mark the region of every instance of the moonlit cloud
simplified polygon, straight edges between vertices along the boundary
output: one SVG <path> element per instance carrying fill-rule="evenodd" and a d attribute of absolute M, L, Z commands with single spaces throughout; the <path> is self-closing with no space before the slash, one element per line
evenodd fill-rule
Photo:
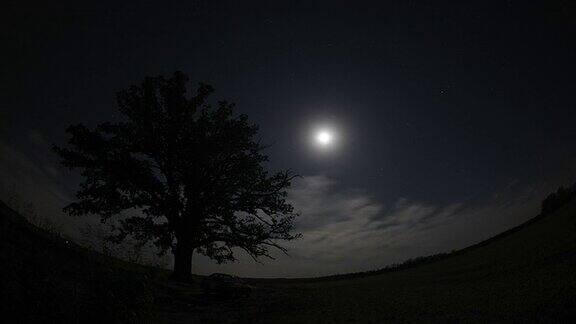
<path fill-rule="evenodd" d="M 316 267 L 315 271 L 319 276 L 336 272 L 359 271 L 377 268 L 412 257 L 462 248 L 494 235 L 535 215 L 541 197 L 540 193 L 532 192 L 506 193 L 504 198 L 490 200 L 478 205 L 467 205 L 461 201 L 443 206 L 438 206 L 420 203 L 401 198 L 393 206 L 385 206 L 360 189 L 345 189 L 334 180 L 322 175 L 305 177 L 295 184 L 290 196 L 295 208 L 303 214 L 296 225 L 303 234 L 303 239 L 291 244 L 292 258 L 300 264 L 313 263 Z"/>

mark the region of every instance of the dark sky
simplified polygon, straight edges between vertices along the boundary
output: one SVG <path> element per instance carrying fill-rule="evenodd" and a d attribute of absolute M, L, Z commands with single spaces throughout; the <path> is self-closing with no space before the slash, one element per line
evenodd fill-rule
<path fill-rule="evenodd" d="M 331 219 L 326 206 L 346 202 L 364 200 L 368 206 L 379 207 L 365 219 L 370 226 L 381 227 L 402 208 L 426 207 L 436 211 L 421 216 L 426 220 L 452 206 L 479 214 L 483 207 L 492 212 L 495 196 L 533 194 L 521 207 L 533 212 L 545 189 L 574 180 L 576 149 L 576 111 L 574 101 L 576 90 L 576 6 L 569 1 L 400 1 L 372 2 L 344 1 L 196 1 L 135 3 L 99 1 L 89 5 L 82 2 L 9 3 L 2 19 L 1 102 L 4 124 L 5 159 L 8 151 L 48 170 L 64 192 L 74 189 L 74 176 L 62 177 L 47 150 L 40 149 L 47 143 L 63 143 L 65 126 L 79 121 L 90 125 L 117 118 L 113 94 L 148 75 L 169 74 L 178 69 L 188 73 L 194 83 L 204 81 L 217 88 L 213 100 L 227 99 L 236 103 L 239 110 L 261 126 L 261 136 L 270 143 L 271 168 L 291 168 L 306 178 L 296 187 L 303 192 L 315 188 L 319 197 L 310 213 Z M 415 254 L 432 252 L 484 238 L 533 215 L 515 216 L 506 221 L 486 220 L 485 231 L 471 239 L 414 244 L 419 248 L 398 250 L 394 257 L 346 266 L 327 267 L 325 272 L 354 270 L 383 265 Z M 309 130 L 324 123 L 333 124 L 342 140 L 329 153 L 316 151 L 309 141 Z M 268 275 L 284 273 L 265 270 L 241 269 L 240 273 Z M 294 273 L 309 275 L 324 272 L 316 268 L 303 266 Z M 326 234 L 336 230 L 304 221 L 308 226 Z M 477 226 L 472 222 L 463 222 L 460 228 Z M 309 202 L 299 202 L 303 209 L 312 208 Z M 6 161 L 4 173 L 13 173 Z M 366 242 L 358 248 L 380 244 Z"/>

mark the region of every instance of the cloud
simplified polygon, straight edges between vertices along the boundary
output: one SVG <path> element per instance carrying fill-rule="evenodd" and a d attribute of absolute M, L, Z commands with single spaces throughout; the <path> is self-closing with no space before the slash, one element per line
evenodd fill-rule
<path fill-rule="evenodd" d="M 363 193 L 354 191 L 340 191 L 335 189 L 336 181 L 323 175 L 312 176 L 304 177 L 295 183 L 289 194 L 289 200 L 295 207 L 296 211 L 301 214 L 297 223 L 298 229 L 302 230 L 318 228 L 318 227 L 346 222 L 350 220 L 350 215 L 356 215 L 356 219 L 372 216 L 378 214 L 381 210 L 382 206 L 371 199 Z"/>

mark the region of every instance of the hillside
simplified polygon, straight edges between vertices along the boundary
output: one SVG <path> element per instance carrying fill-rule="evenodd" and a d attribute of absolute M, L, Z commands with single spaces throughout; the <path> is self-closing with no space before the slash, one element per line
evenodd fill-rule
<path fill-rule="evenodd" d="M 105 257 L 34 227 L 0 202 L 0 235 L 1 289 L 10 302 L 2 302 L 2 313 L 16 314 L 23 322 L 96 322 L 234 322 L 337 322 L 428 321 L 464 321 L 479 322 L 508 320 L 521 321 L 565 321 L 576 316 L 576 200 L 556 211 L 528 222 L 514 230 L 440 260 L 397 271 L 350 279 L 306 281 L 298 280 L 270 280 L 254 281 L 257 288 L 248 298 L 218 298 L 203 295 L 197 285 L 172 284 L 166 281 L 167 272 L 140 266 Z"/>
<path fill-rule="evenodd" d="M 154 273 L 142 267 L 106 257 L 81 247 L 71 242 L 35 227 L 0 201 L 0 262 L 1 290 L 3 295 L 9 302 L 1 303 L 1 314 L 12 314 L 20 322 L 124 322 L 137 321 L 141 316 L 138 308 L 147 302 L 146 288 L 145 284 Z"/>

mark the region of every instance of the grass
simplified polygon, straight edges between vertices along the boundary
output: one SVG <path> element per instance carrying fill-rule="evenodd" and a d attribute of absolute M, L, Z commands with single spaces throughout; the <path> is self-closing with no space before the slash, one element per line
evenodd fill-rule
<path fill-rule="evenodd" d="M 470 248 L 420 264 L 394 270 L 311 280 L 251 280 L 257 289 L 247 298 L 220 298 L 204 295 L 197 284 L 175 284 L 167 281 L 168 272 L 121 261 L 91 251 L 35 228 L 5 206 L 0 203 L 0 253 L 2 290 L 13 302 L 2 304 L 6 312 L 16 315 L 23 322 L 97 322 L 123 323 L 138 322 L 182 323 L 197 322 L 297 323 L 308 322 L 340 323 L 357 322 L 490 322 L 494 321 L 549 322 L 565 322 L 576 317 L 576 200 L 553 213 L 537 218 L 517 228 Z"/>

